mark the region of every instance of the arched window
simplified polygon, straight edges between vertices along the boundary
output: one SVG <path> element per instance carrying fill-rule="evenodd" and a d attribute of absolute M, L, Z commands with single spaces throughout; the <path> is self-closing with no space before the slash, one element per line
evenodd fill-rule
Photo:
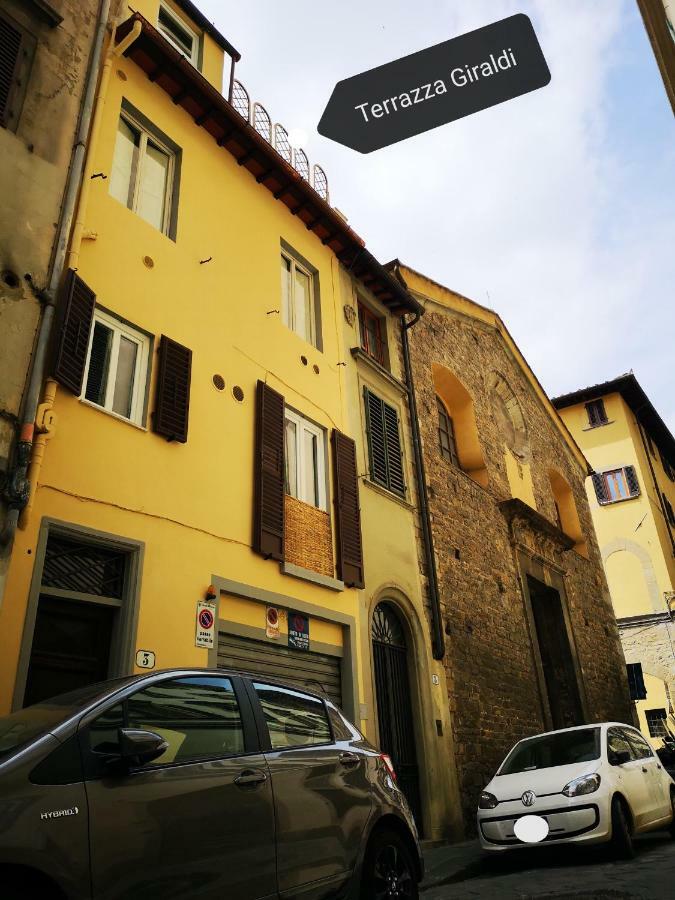
<path fill-rule="evenodd" d="M 459 468 L 459 464 L 453 422 L 444 405 L 441 399 L 437 397 L 438 424 L 439 442 L 440 451 L 443 458 L 450 462 L 455 466 Z"/>
<path fill-rule="evenodd" d="M 561 473 L 551 468 L 548 473 L 556 510 L 557 523 L 561 531 L 575 542 L 574 549 L 583 556 L 588 557 L 587 545 L 583 534 L 572 490 L 569 484 Z"/>
<path fill-rule="evenodd" d="M 439 440 L 441 444 L 441 452 L 447 460 L 443 448 L 444 437 L 440 430 L 449 422 L 448 436 L 452 435 L 454 442 L 454 454 L 457 462 L 453 461 L 450 441 L 448 448 L 451 460 L 459 468 L 465 472 L 475 481 L 485 487 L 488 483 L 488 475 L 477 429 L 472 397 L 464 386 L 450 370 L 440 364 L 432 363 L 433 381 L 437 397 L 440 402 L 438 407 L 439 421 Z M 445 424 L 441 420 L 441 405 L 446 417 Z"/>

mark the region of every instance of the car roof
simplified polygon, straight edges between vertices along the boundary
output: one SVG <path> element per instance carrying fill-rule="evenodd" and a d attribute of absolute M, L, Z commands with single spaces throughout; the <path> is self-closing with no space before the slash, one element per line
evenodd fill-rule
<path fill-rule="evenodd" d="M 611 727 L 615 727 L 630 728 L 637 731 L 635 726 L 629 723 L 616 721 L 606 721 L 602 722 L 593 722 L 577 726 L 573 726 L 561 729 L 556 729 L 544 732 L 540 732 L 530 735 L 520 740 L 527 740 L 536 737 L 542 737 L 560 733 L 571 732 L 579 730 L 585 730 L 598 727 L 605 730 Z"/>

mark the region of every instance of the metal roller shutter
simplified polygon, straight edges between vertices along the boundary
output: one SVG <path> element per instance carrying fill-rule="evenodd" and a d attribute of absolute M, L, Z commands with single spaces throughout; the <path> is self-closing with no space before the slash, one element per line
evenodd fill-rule
<path fill-rule="evenodd" d="M 270 677 L 319 692 L 323 692 L 342 708 L 342 696 L 340 662 L 340 657 L 308 651 L 298 650 L 284 646 L 232 635 L 225 632 L 219 632 L 218 641 L 218 667 L 240 670 L 264 677 Z"/>

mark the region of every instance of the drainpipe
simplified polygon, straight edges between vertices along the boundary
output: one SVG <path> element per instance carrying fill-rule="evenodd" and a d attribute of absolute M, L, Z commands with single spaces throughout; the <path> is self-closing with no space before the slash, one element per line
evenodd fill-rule
<path fill-rule="evenodd" d="M 86 155 L 91 144 L 89 138 L 93 115 L 98 74 L 107 24 L 110 12 L 110 0 L 101 0 L 72 158 L 65 189 L 48 284 L 46 288 L 34 291 L 43 305 L 43 310 L 29 374 L 28 384 L 23 405 L 16 463 L 8 480 L 7 494 L 9 507 L 5 526 L 0 534 L 0 547 L 11 546 L 22 509 L 26 506 L 29 498 L 29 485 L 26 476 L 31 457 L 40 392 L 44 378 L 47 354 L 54 317 L 57 292 L 63 273 L 67 246 L 83 175 Z M 138 30 L 132 30 L 124 43 L 126 48 L 140 31 L 140 22 Z M 53 429 L 53 418 L 50 413 L 48 423 L 43 422 L 40 427 Z M 33 469 L 36 478 L 38 473 Z"/>
<path fill-rule="evenodd" d="M 401 316 L 401 326 L 403 357 L 410 415 L 413 446 L 413 455 L 422 529 L 423 540 L 432 623 L 432 654 L 434 659 L 443 660 L 445 652 L 445 644 L 435 559 L 426 480 L 412 370 L 408 337 L 408 330 L 419 321 L 420 312 L 416 312 L 414 318 L 408 322 Z"/>

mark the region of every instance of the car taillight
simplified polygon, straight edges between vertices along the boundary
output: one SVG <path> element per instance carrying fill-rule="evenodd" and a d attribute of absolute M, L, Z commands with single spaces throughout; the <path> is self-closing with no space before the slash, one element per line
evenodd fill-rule
<path fill-rule="evenodd" d="M 388 754 L 381 753 L 379 756 L 388 771 L 389 774 L 393 781 L 396 781 L 397 779 L 396 773 L 391 759 Z"/>

